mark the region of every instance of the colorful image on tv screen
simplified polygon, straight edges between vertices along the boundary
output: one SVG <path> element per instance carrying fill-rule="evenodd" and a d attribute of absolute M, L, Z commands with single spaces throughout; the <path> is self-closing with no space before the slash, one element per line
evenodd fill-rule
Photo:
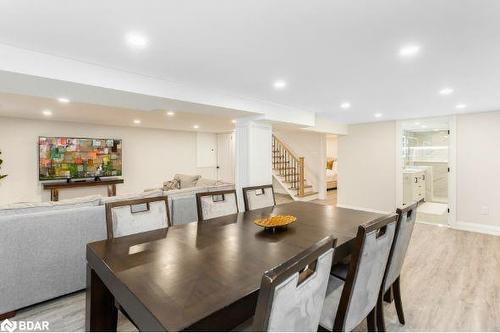
<path fill-rule="evenodd" d="M 58 137 L 39 137 L 39 179 L 44 180 L 78 178 L 92 178 L 97 177 L 122 176 L 122 140 L 110 139 L 76 138 Z"/>

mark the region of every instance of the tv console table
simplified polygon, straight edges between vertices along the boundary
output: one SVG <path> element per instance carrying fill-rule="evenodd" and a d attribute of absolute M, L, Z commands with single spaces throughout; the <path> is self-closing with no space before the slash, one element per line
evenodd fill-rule
<path fill-rule="evenodd" d="M 51 190 L 51 201 L 58 201 L 59 195 L 59 189 L 72 188 L 84 187 L 103 186 L 107 186 L 108 196 L 116 196 L 116 184 L 120 184 L 124 183 L 124 179 L 115 179 L 111 180 L 86 181 L 57 182 L 59 183 L 43 183 L 43 190 Z"/>

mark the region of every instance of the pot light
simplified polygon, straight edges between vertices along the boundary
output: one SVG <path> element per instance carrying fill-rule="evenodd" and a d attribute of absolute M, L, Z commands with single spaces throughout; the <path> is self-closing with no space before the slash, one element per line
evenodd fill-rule
<path fill-rule="evenodd" d="M 134 122 L 132 123 L 137 124 L 141 124 L 141 120 L 137 119 L 136 119 L 132 121 Z"/>
<path fill-rule="evenodd" d="M 415 122 L 415 125 L 418 126 L 420 125 L 420 122 Z"/>
<path fill-rule="evenodd" d="M 233 124 L 236 124 L 237 121 L 234 119 L 231 121 Z"/>
<path fill-rule="evenodd" d="M 46 109 L 42 111 L 42 114 L 45 116 L 52 116 L 52 114 L 53 114 L 51 110 L 47 109 Z"/>
<path fill-rule="evenodd" d="M 420 51 L 420 46 L 415 44 L 410 44 L 412 45 L 407 45 L 401 48 L 400 47 L 399 54 L 402 57 L 411 57 L 417 55 Z"/>
<path fill-rule="evenodd" d="M 382 117 L 382 113 L 377 113 L 373 115 L 375 116 L 373 117 L 377 118 L 381 118 Z"/>
<path fill-rule="evenodd" d="M 351 107 L 351 104 L 348 102 L 344 102 L 339 106 L 343 109 L 347 109 Z"/>
<path fill-rule="evenodd" d="M 283 80 L 277 80 L 273 83 L 273 87 L 277 90 L 282 90 L 286 88 L 287 84 L 287 82 Z"/>
<path fill-rule="evenodd" d="M 195 129 L 198 129 L 199 127 L 199 125 L 193 125 L 194 130 Z"/>
<path fill-rule="evenodd" d="M 68 98 L 62 97 L 60 97 L 56 100 L 58 100 L 58 102 L 65 104 L 70 103 L 70 100 Z"/>
<path fill-rule="evenodd" d="M 449 95 L 453 93 L 454 91 L 454 89 L 450 88 L 444 88 L 440 90 L 439 93 L 439 94 L 444 95 Z"/>
<path fill-rule="evenodd" d="M 457 104 L 456 107 L 458 109 L 463 109 L 467 107 L 467 105 L 465 104 Z"/>
<path fill-rule="evenodd" d="M 147 46 L 149 41 L 147 37 L 139 33 L 133 32 L 131 32 L 126 35 L 125 39 L 128 45 L 133 48 L 138 49 L 143 49 Z"/>
<path fill-rule="evenodd" d="M 166 115 L 169 116 L 173 116 L 176 114 L 174 112 L 170 111 L 166 112 Z"/>

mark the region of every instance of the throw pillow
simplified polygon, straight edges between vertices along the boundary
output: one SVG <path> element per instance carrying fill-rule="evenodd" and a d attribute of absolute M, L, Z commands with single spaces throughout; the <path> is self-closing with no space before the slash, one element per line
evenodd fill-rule
<path fill-rule="evenodd" d="M 181 189 L 191 187 L 195 187 L 197 182 L 201 176 L 199 175 L 192 175 L 176 174 L 174 177 L 174 179 L 178 180 L 180 183 L 180 187 Z"/>
<path fill-rule="evenodd" d="M 178 189 L 180 189 L 180 181 L 177 179 L 172 179 L 174 180 L 167 181 L 163 183 L 163 189 L 164 191 L 168 191 Z"/>

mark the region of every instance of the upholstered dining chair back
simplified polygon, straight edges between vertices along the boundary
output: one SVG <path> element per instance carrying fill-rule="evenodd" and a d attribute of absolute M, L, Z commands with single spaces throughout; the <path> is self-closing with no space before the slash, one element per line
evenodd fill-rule
<path fill-rule="evenodd" d="M 272 185 L 262 185 L 260 186 L 247 187 L 242 189 L 245 207 L 245 211 L 275 206 L 276 205 L 275 198 L 274 190 Z"/>
<path fill-rule="evenodd" d="M 155 230 L 159 229 L 168 228 L 170 225 L 168 213 L 168 200 L 166 196 L 159 196 L 159 197 L 135 199 L 106 203 L 106 215 L 107 233 L 108 239 L 111 239 L 128 235 Z"/>
<path fill-rule="evenodd" d="M 394 239 L 386 271 L 386 276 L 384 282 L 384 291 L 386 291 L 395 281 L 400 275 L 406 254 L 410 241 L 416 220 L 418 202 L 416 202 L 401 209 L 397 209 L 397 213 L 398 217 Z"/>
<path fill-rule="evenodd" d="M 315 244 L 295 257 L 275 268 L 266 272 L 263 276 L 252 327 L 252 331 L 300 331 L 311 332 L 317 330 L 326 293 L 336 239 L 330 236 Z"/>
<path fill-rule="evenodd" d="M 396 227 L 397 215 L 392 214 L 359 226 L 356 241 L 356 245 L 346 279 L 345 285 L 343 289 L 335 321 L 334 330 L 351 331 L 376 307 L 379 292 L 383 279 L 390 252 L 394 237 Z"/>
<path fill-rule="evenodd" d="M 238 209 L 236 191 L 234 190 L 224 190 L 226 191 L 205 192 L 196 194 L 197 207 L 198 213 L 198 220 L 202 221 L 214 218 L 238 213 Z"/>

